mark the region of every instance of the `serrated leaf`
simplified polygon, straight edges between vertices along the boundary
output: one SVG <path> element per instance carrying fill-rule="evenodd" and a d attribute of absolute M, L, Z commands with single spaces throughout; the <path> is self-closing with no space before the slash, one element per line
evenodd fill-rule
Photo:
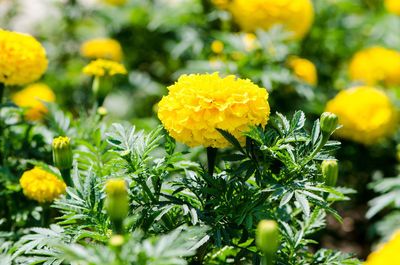
<path fill-rule="evenodd" d="M 302 194 L 296 191 L 295 194 L 296 200 L 300 205 L 304 213 L 307 217 L 310 215 L 310 206 L 308 201 L 306 197 Z"/>
<path fill-rule="evenodd" d="M 244 154 L 246 154 L 245 153 L 239 142 L 233 135 L 228 132 L 218 128 L 216 128 L 219 133 L 229 142 L 241 152 Z"/>
<path fill-rule="evenodd" d="M 290 128 L 289 132 L 296 131 L 297 131 L 304 127 L 305 121 L 305 116 L 303 112 L 301 111 L 296 111 L 296 112 L 293 117 L 290 123 Z"/>

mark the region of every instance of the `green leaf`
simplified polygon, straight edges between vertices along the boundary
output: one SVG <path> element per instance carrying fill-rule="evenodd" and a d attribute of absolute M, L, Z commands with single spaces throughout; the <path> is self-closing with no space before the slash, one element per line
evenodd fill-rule
<path fill-rule="evenodd" d="M 305 123 L 305 116 L 303 112 L 301 111 L 296 111 L 290 123 L 290 127 L 289 132 L 297 131 L 303 128 Z"/>
<path fill-rule="evenodd" d="M 216 128 L 218 132 L 222 134 L 223 137 L 235 147 L 241 152 L 244 154 L 246 154 L 245 153 L 239 142 L 233 135 L 228 132 L 218 128 Z"/>
<path fill-rule="evenodd" d="M 297 191 L 295 193 L 296 200 L 300 205 L 304 213 L 307 217 L 310 215 L 310 207 L 309 203 L 307 199 L 304 195 Z"/>

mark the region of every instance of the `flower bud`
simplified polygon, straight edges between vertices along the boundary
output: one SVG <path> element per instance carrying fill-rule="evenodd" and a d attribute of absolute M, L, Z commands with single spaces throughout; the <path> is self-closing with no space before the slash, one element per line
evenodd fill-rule
<path fill-rule="evenodd" d="M 108 110 L 104 107 L 98 107 L 97 112 L 98 115 L 102 116 L 106 116 L 108 114 Z"/>
<path fill-rule="evenodd" d="M 320 118 L 320 127 L 322 132 L 325 133 L 330 134 L 334 132 L 337 127 L 338 123 L 338 116 L 330 112 L 323 112 Z"/>
<path fill-rule="evenodd" d="M 274 254 L 277 250 L 279 246 L 279 233 L 278 226 L 276 222 L 272 220 L 263 220 L 261 221 L 260 221 L 257 227 L 256 236 L 256 244 L 259 249 L 265 254 L 270 256 Z"/>
<path fill-rule="evenodd" d="M 338 175 L 338 164 L 336 160 L 324 160 L 322 163 L 322 174 L 326 185 L 331 186 L 335 186 L 337 181 Z"/>
<path fill-rule="evenodd" d="M 123 236 L 121 235 L 114 235 L 110 238 L 109 243 L 110 245 L 114 247 L 119 247 L 123 245 L 125 240 Z"/>
<path fill-rule="evenodd" d="M 54 164 L 58 169 L 63 170 L 70 169 L 72 166 L 73 161 L 72 148 L 70 142 L 70 138 L 61 136 L 57 138 L 54 138 L 52 147 L 53 149 L 53 158 Z"/>
<path fill-rule="evenodd" d="M 128 213 L 129 207 L 127 189 L 126 182 L 122 179 L 112 179 L 107 181 L 105 189 L 107 194 L 106 207 L 107 212 L 109 215 L 112 221 L 117 222 L 121 222 L 125 218 Z"/>

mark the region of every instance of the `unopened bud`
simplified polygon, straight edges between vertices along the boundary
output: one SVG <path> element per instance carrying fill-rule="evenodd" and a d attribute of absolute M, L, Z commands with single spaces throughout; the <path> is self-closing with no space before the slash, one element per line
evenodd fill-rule
<path fill-rule="evenodd" d="M 320 118 L 320 127 L 322 132 L 329 134 L 333 133 L 336 129 L 338 124 L 338 119 L 337 115 L 334 114 L 329 112 L 323 112 Z"/>
<path fill-rule="evenodd" d="M 60 137 L 54 138 L 52 146 L 53 150 L 53 158 L 54 164 L 58 169 L 63 170 L 69 169 L 72 167 L 73 159 L 72 148 L 70 142 L 70 138 L 61 136 Z"/>
<path fill-rule="evenodd" d="M 109 239 L 109 243 L 111 246 L 118 247 L 122 246 L 124 242 L 124 237 L 121 235 L 114 235 Z"/>
<path fill-rule="evenodd" d="M 97 112 L 98 115 L 102 116 L 106 116 L 108 113 L 107 109 L 104 107 L 98 107 Z"/>
<path fill-rule="evenodd" d="M 115 222 L 121 222 L 126 216 L 128 212 L 129 208 L 127 189 L 126 182 L 122 179 L 112 179 L 107 181 L 105 189 L 107 194 L 106 207 L 107 212 L 112 220 Z"/>
<path fill-rule="evenodd" d="M 265 254 L 270 256 L 274 254 L 277 250 L 279 246 L 279 234 L 278 225 L 275 221 L 271 220 L 263 220 L 261 221 L 260 221 L 257 227 L 256 236 L 256 244 L 259 249 Z"/>
<path fill-rule="evenodd" d="M 322 174 L 326 185 L 331 186 L 335 186 L 337 181 L 338 175 L 338 164 L 336 160 L 324 160 L 322 163 Z"/>

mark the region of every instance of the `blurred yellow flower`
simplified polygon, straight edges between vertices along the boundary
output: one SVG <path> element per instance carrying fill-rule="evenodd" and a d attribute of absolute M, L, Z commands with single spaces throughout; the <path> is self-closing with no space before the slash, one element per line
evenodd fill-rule
<path fill-rule="evenodd" d="M 339 120 L 339 124 L 344 126 L 335 133 L 339 136 L 364 144 L 373 144 L 384 138 L 393 134 L 397 126 L 398 116 L 397 111 L 385 93 L 377 88 L 365 86 L 356 87 L 342 91 L 333 99 L 328 102 L 326 107 L 326 111 L 331 112 L 337 115 Z"/>
<path fill-rule="evenodd" d="M 0 83 L 7 85 L 24 85 L 35 81 L 43 75 L 47 69 L 48 63 L 45 50 L 37 40 L 31 36 L 20 33 L 5 31 L 0 29 Z"/>
<path fill-rule="evenodd" d="M 396 15 L 400 15 L 400 1 L 398 0 L 385 0 L 385 6 L 388 11 L 389 12 Z"/>
<path fill-rule="evenodd" d="M 227 9 L 229 4 L 230 0 L 211 0 L 211 1 L 217 8 L 222 9 Z"/>
<path fill-rule="evenodd" d="M 122 48 L 119 42 L 113 39 L 101 38 L 97 38 L 86 42 L 82 45 L 80 49 L 82 56 L 93 59 L 108 59 L 116 61 L 121 61 L 123 56 Z"/>
<path fill-rule="evenodd" d="M 32 84 L 21 90 L 17 92 L 11 96 L 12 101 L 21 108 L 25 107 L 29 107 L 29 110 L 26 111 L 25 119 L 30 121 L 41 120 L 44 114 L 48 112 L 48 110 L 45 105 L 40 101 L 42 100 L 48 102 L 55 102 L 56 97 L 53 91 L 46 85 L 42 83 L 35 83 L 37 84 Z"/>
<path fill-rule="evenodd" d="M 127 193 L 127 187 L 125 181 L 122 179 L 111 179 L 106 182 L 106 186 L 105 189 L 107 193 L 109 196 L 113 196 L 126 195 Z"/>
<path fill-rule="evenodd" d="M 312 24 L 314 17 L 314 13 L 312 4 L 310 0 L 232 0 L 228 8 L 237 24 L 245 31 L 252 32 L 260 28 L 268 31 L 272 26 L 281 25 L 288 31 L 293 33 L 293 36 L 289 39 L 294 40 L 302 38 L 309 30 Z"/>
<path fill-rule="evenodd" d="M 41 203 L 46 202 L 50 202 L 59 197 L 60 195 L 65 193 L 66 186 L 64 182 L 59 179 L 54 175 L 44 170 L 39 167 L 35 167 L 31 170 L 25 171 L 20 179 L 20 183 L 22 187 L 24 195 Z"/>
<path fill-rule="evenodd" d="M 300 58 L 296 56 L 290 56 L 287 63 L 288 63 L 289 68 L 291 68 L 298 79 L 311 85 L 316 85 L 318 80 L 317 74 L 317 70 L 312 62 L 306 59 Z"/>
<path fill-rule="evenodd" d="M 248 130 L 248 125 L 265 125 L 269 119 L 270 109 L 268 102 L 268 94 L 266 90 L 257 86 L 248 79 L 241 79 L 231 75 L 224 78 L 219 77 L 218 73 L 199 75 L 201 74 L 182 75 L 175 84 L 168 87 L 169 91 L 169 95 L 162 98 L 158 105 L 159 108 L 158 113 L 159 118 L 170 135 L 178 141 L 186 144 L 191 147 L 202 145 L 206 147 L 226 147 L 230 145 L 220 133 L 215 129 L 218 128 L 229 132 L 233 135 L 244 145 L 245 139 L 241 132 Z"/>
<path fill-rule="evenodd" d="M 399 265 L 400 263 L 400 258 L 399 254 L 400 246 L 400 230 L 395 233 L 390 241 L 382 245 L 375 251 L 370 254 L 367 259 L 364 265 Z"/>
<path fill-rule="evenodd" d="M 217 40 L 216 40 L 212 42 L 211 46 L 211 50 L 215 53 L 221 53 L 223 51 L 224 45 L 221 41 Z"/>
<path fill-rule="evenodd" d="M 124 5 L 127 1 L 128 0 L 100 0 L 107 3 L 111 5 L 118 6 Z"/>
<path fill-rule="evenodd" d="M 349 76 L 351 80 L 360 80 L 365 82 L 365 84 L 372 86 L 382 82 L 383 84 L 388 86 L 393 85 L 400 85 L 400 53 L 394 50 L 386 49 L 382 47 L 374 47 L 367 49 L 363 50 L 356 53 L 351 60 L 349 67 Z"/>
<path fill-rule="evenodd" d="M 245 47 L 245 50 L 248 52 L 250 52 L 257 48 L 259 45 L 259 43 L 257 41 L 257 36 L 255 34 L 251 33 L 248 33 L 244 34 L 242 39 Z"/>
<path fill-rule="evenodd" d="M 106 76 L 104 75 L 112 76 L 118 74 L 126 74 L 127 72 L 126 68 L 121 64 L 117 62 L 109 60 L 99 59 L 96 60 L 91 62 L 86 66 L 83 69 L 83 73 L 84 73 L 90 76 Z"/>

